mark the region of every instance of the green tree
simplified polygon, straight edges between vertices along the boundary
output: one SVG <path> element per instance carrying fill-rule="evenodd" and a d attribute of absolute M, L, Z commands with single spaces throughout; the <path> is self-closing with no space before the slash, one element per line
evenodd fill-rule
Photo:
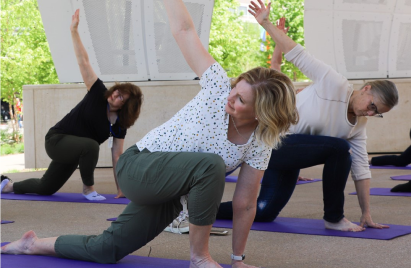
<path fill-rule="evenodd" d="M 290 27 L 288 32 L 288 36 L 298 43 L 304 46 L 304 0 L 278 0 L 274 1 L 271 1 L 270 21 L 275 22 L 282 17 L 286 17 L 286 27 Z M 293 64 L 284 60 L 283 58 L 282 68 L 282 72 L 289 76 L 293 81 L 309 79 L 305 75 L 300 72 Z M 275 42 L 269 37 L 267 37 L 267 41 L 265 43 L 268 49 L 265 53 L 266 59 L 270 59 L 273 52 L 275 46 Z M 270 67 L 269 60 L 265 61 L 263 66 Z"/>
<path fill-rule="evenodd" d="M 236 11 L 239 6 L 238 0 L 215 0 L 209 40 L 209 51 L 215 60 L 220 63 L 227 72 L 229 77 L 235 77 L 247 70 L 257 66 L 261 66 L 261 61 L 265 61 L 259 50 L 258 32 L 256 36 L 250 33 L 256 32 L 254 28 L 259 26 L 243 22 L 240 19 L 241 14 Z"/>
<path fill-rule="evenodd" d="M 22 86 L 28 84 L 42 84 L 59 83 L 50 52 L 40 14 L 37 2 L 36 0 L 1 0 L 1 98 L 9 103 L 11 112 L 11 106 L 15 104 L 15 97 L 22 97 Z M 17 133 L 16 120 L 17 119 L 15 114 L 10 116 L 14 119 L 13 132 Z"/>

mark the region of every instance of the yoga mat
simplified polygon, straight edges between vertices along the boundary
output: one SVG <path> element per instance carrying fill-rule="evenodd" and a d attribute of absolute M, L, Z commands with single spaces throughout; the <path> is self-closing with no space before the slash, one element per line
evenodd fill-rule
<path fill-rule="evenodd" d="M 411 174 L 407 175 L 397 176 L 391 176 L 392 181 L 393 180 L 397 180 L 410 181 L 411 179 Z"/>
<path fill-rule="evenodd" d="M 370 188 L 370 195 L 383 196 L 404 196 L 411 197 L 411 192 L 390 192 L 391 188 Z M 354 192 L 353 192 L 349 194 L 351 195 L 355 195 L 358 193 Z"/>
<path fill-rule="evenodd" d="M 127 256 L 115 264 L 103 264 L 60 258 L 48 256 L 32 255 L 19 255 L 1 254 L 1 267 L 4 268 L 58 268 L 70 268 L 74 267 L 79 268 L 162 268 L 167 267 L 174 268 L 189 267 L 189 260 L 162 259 L 164 258 L 145 257 L 132 255 Z M 232 267 L 231 265 L 221 265 L 226 268 Z M 8 243 L 1 243 L 2 246 Z"/>
<path fill-rule="evenodd" d="M 228 182 L 237 182 L 238 177 L 236 176 L 226 176 L 226 177 L 225 181 Z M 314 179 L 311 181 L 298 181 L 297 184 L 298 185 L 304 184 L 311 183 L 319 181 L 321 181 L 321 179 Z"/>
<path fill-rule="evenodd" d="M 15 221 L 1 220 L 1 224 L 5 224 L 12 223 Z"/>
<path fill-rule="evenodd" d="M 119 198 L 117 199 L 113 198 L 117 195 L 111 194 L 103 194 L 104 197 L 106 197 L 106 200 L 96 201 L 90 201 L 85 198 L 81 193 L 56 193 L 52 195 L 48 196 L 33 194 L 12 194 L 14 193 L 7 194 L 1 193 L 1 199 L 12 200 L 19 200 L 40 201 L 63 202 L 91 203 L 115 204 L 127 204 L 131 201 L 125 198 Z"/>
<path fill-rule="evenodd" d="M 368 228 L 362 232 L 347 232 L 325 229 L 323 220 L 317 219 L 310 219 L 290 218 L 278 217 L 274 222 L 254 222 L 250 230 L 276 232 L 287 233 L 328 236 L 345 237 L 371 239 L 388 240 L 411 233 L 411 226 L 394 225 L 388 224 L 391 227 L 387 229 L 378 229 Z M 225 228 L 232 228 L 232 220 L 216 220 L 212 227 Z"/>
<path fill-rule="evenodd" d="M 411 170 L 411 165 L 410 165 L 403 167 L 399 167 L 390 165 L 384 166 L 376 166 L 370 165 L 370 169 L 396 169 L 407 170 Z"/>

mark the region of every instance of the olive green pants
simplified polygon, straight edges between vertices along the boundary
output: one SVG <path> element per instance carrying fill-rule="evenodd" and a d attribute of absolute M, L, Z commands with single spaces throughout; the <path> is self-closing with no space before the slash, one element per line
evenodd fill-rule
<path fill-rule="evenodd" d="M 188 206 L 190 213 L 189 223 L 202 226 L 214 223 L 224 189 L 225 181 L 225 165 L 221 157 L 215 154 L 205 153 L 175 152 L 151 152 L 145 149 L 141 153 L 134 144 L 120 158 L 116 166 L 116 170 L 119 186 L 127 198 L 131 201 L 117 220 L 112 223 L 110 227 L 101 234 L 97 236 L 67 235 L 58 237 L 55 246 L 56 253 L 60 257 L 103 263 L 114 263 L 145 245 L 163 231 L 165 227 L 177 217 L 182 208 L 180 197 L 189 193 Z"/>
<path fill-rule="evenodd" d="M 47 170 L 41 178 L 32 178 L 19 182 L 14 183 L 13 188 L 15 194 L 35 193 L 41 195 L 51 195 L 55 193 L 62 187 L 75 171 L 78 166 L 79 168 L 83 184 L 87 186 L 94 186 L 94 171 L 98 161 L 99 153 L 99 144 L 93 139 L 64 134 L 60 134 L 57 130 L 50 129 L 45 138 L 45 148 L 48 155 L 52 160 Z"/>

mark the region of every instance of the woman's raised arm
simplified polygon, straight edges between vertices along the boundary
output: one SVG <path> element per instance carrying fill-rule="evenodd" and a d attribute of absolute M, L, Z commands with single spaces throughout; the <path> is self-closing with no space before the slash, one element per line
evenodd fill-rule
<path fill-rule="evenodd" d="M 95 82 L 98 78 L 90 64 L 87 52 L 84 47 L 81 40 L 78 32 L 79 18 L 79 9 L 77 9 L 72 17 L 72 21 L 70 27 L 73 45 L 73 46 L 81 74 L 88 91 Z"/>
<path fill-rule="evenodd" d="M 205 48 L 203 46 L 198 36 L 191 17 L 186 8 L 182 0 L 164 0 L 164 2 L 167 12 L 172 33 L 178 45 L 191 69 L 195 72 L 199 78 L 215 61 Z"/>
<path fill-rule="evenodd" d="M 280 50 L 285 54 L 295 47 L 297 44 L 281 30 L 271 23 L 269 19 L 269 14 L 271 6 L 271 1 L 266 7 L 262 1 L 263 0 L 259 0 L 257 5 L 253 0 L 249 6 L 249 13 L 253 15 L 256 19 L 259 24 L 266 30 L 271 37 L 276 43 L 276 46 L 279 46 Z"/>

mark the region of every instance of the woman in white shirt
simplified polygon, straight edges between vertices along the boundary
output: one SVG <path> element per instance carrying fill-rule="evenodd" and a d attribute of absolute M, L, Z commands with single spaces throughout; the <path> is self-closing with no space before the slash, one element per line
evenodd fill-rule
<path fill-rule="evenodd" d="M 277 146 L 291 125 L 298 121 L 293 84 L 288 77 L 278 71 L 259 67 L 242 74 L 232 84 L 222 68 L 202 46 L 190 16 L 181 0 L 165 0 L 165 4 L 169 18 L 172 32 L 186 60 L 195 73 L 201 78 L 200 83 L 202 88 L 198 95 L 168 121 L 150 132 L 141 140 L 127 150 L 120 158 L 116 167 L 118 182 L 124 194 L 131 202 L 109 229 L 97 236 L 77 236 L 69 235 L 40 239 L 31 231 L 26 233 L 21 239 L 3 247 L 1 253 L 22 254 L 45 254 L 68 258 L 105 263 L 114 263 L 154 239 L 181 211 L 180 197 L 189 194 L 190 226 L 190 235 L 191 267 L 222 267 L 211 258 L 208 249 L 209 234 L 223 194 L 225 182 L 225 173 L 242 166 L 234 196 L 234 215 L 232 267 L 254 267 L 243 263 L 245 247 L 250 228 L 255 216 L 257 198 L 260 181 L 268 164 L 272 148 Z"/>
<path fill-rule="evenodd" d="M 398 103 L 398 94 L 395 84 L 386 80 L 370 82 L 364 85 L 361 90 L 354 91 L 348 80 L 330 67 L 312 56 L 285 34 L 283 29 L 276 28 L 269 20 L 270 3 L 267 7 L 259 0 L 259 6 L 253 2 L 250 7 L 257 20 L 267 31 L 275 42 L 280 56 L 283 51 L 287 60 L 296 65 L 313 83 L 297 94 L 297 106 L 300 116 L 299 122 L 290 128 L 291 135 L 287 135 L 281 147 L 277 150 L 273 150 L 269 165 L 263 177 L 260 195 L 257 202 L 257 208 L 256 221 L 273 221 L 286 204 L 293 193 L 300 169 L 324 163 L 323 177 L 324 219 L 326 228 L 345 231 L 363 231 L 365 226 L 376 228 L 384 228 L 389 226 L 374 223 L 371 217 L 369 203 L 369 186 L 371 175 L 369 168 L 366 147 L 366 116 L 381 116 Z M 354 180 L 362 213 L 359 226 L 351 222 L 344 217 L 344 189 L 351 167 L 351 175 Z M 231 203 L 222 203 L 217 218 L 230 218 Z"/>

